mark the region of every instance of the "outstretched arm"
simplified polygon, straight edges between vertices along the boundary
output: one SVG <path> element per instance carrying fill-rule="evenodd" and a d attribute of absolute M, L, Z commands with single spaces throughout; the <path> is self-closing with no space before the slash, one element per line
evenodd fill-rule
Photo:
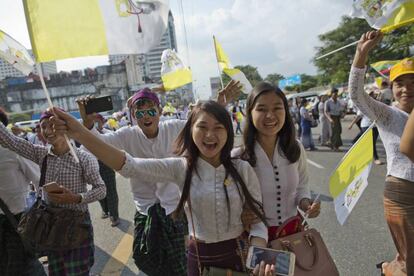
<path fill-rule="evenodd" d="M 401 139 L 400 146 L 400 151 L 404 154 L 413 162 L 414 162 L 414 112 L 411 112 L 411 114 L 405 126 L 405 128 Z"/>
<path fill-rule="evenodd" d="M 100 160 L 104 163 L 111 168 L 115 170 L 120 170 L 125 162 L 125 153 L 122 151 L 104 142 L 93 134 L 84 126 L 78 122 L 75 118 L 68 114 L 56 108 L 53 108 L 53 111 L 57 116 L 52 117 L 52 121 L 54 125 L 55 132 L 60 133 L 67 133 L 71 137 L 76 140 L 84 146 Z"/>

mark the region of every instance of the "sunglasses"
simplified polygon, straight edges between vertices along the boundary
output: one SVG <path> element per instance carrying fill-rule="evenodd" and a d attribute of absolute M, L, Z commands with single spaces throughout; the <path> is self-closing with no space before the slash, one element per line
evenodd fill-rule
<path fill-rule="evenodd" d="M 137 110 L 135 113 L 136 118 L 139 119 L 143 118 L 146 115 L 144 114 L 148 114 L 150 117 L 154 117 L 157 113 L 157 110 L 154 108 L 150 108 L 152 109 L 142 110 Z"/>

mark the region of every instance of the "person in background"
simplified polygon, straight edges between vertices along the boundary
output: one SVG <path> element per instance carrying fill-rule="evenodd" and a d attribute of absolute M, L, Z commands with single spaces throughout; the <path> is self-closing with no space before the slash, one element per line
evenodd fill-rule
<path fill-rule="evenodd" d="M 41 132 L 40 125 L 41 124 L 36 124 L 35 128 L 34 129 L 34 133 L 30 136 L 28 137 L 28 141 L 34 144 L 42 145 L 46 145 L 47 143 L 46 139 L 43 136 Z"/>
<path fill-rule="evenodd" d="M 334 151 L 339 151 L 339 147 L 343 145 L 341 137 L 342 130 L 341 121 L 342 116 L 344 111 L 342 106 L 338 98 L 338 91 L 335 87 L 331 91 L 331 98 L 325 102 L 325 115 L 328 119 L 331 124 L 331 146 Z"/>
<path fill-rule="evenodd" d="M 312 151 L 317 150 L 317 149 L 314 144 L 311 128 L 312 120 L 314 120 L 308 109 L 307 110 L 308 101 L 306 98 L 302 98 L 300 109 L 301 121 L 301 126 L 302 132 L 301 139 L 302 143 L 306 150 L 308 150 Z"/>
<path fill-rule="evenodd" d="M 401 139 L 400 148 L 401 152 L 407 156 L 413 163 L 414 161 L 414 112 L 411 112 L 410 118 L 408 120 L 403 134 Z"/>
<path fill-rule="evenodd" d="M 392 91 L 389 86 L 388 82 L 385 80 L 383 80 L 381 84 L 381 88 L 379 92 L 378 100 L 386 104 L 387 105 L 391 105 L 391 104 L 393 100 L 393 95 Z"/>
<path fill-rule="evenodd" d="M 79 162 L 73 157 L 64 136 L 55 133 L 50 123 L 50 118 L 54 115 L 50 112 L 46 111 L 41 114 L 40 123 L 42 133 L 48 142 L 48 146 L 35 145 L 23 139 L 17 137 L 9 133 L 5 127 L 0 123 L 0 145 L 9 149 L 39 165 L 46 166 L 45 179 L 45 183 L 55 182 L 60 186 L 52 192 L 45 192 L 43 189 L 43 195 L 46 199 L 47 203 L 52 206 L 71 209 L 84 212 L 87 216 L 84 227 L 88 227 L 89 235 L 85 241 L 79 247 L 72 249 L 57 251 L 47 251 L 49 276 L 74 275 L 89 275 L 90 270 L 94 263 L 94 250 L 93 227 L 91 222 L 88 208 L 88 204 L 101 199 L 105 197 L 106 193 L 105 185 L 99 174 L 99 170 L 98 163 L 94 157 L 81 149 L 75 148 L 74 149 L 79 159 Z M 88 185 L 92 185 L 92 189 L 88 190 Z"/>
<path fill-rule="evenodd" d="M 31 182 L 37 185 L 40 178 L 39 166 L 32 162 L 3 147 L 0 147 L 0 197 L 18 222 L 26 207 L 25 199 L 29 191 L 28 187 Z M 42 265 L 33 252 L 29 252 L 29 248 L 26 248 L 18 233 L 0 207 L 0 275 L 13 276 L 23 275 L 24 276 L 41 276 L 46 275 Z M 0 123 L 7 127 L 8 124 L 8 117 L 4 110 L 0 108 Z"/>
<path fill-rule="evenodd" d="M 325 102 L 327 101 L 328 97 L 327 95 L 322 95 L 321 97 L 321 101 L 319 102 L 318 107 L 320 118 L 321 129 L 320 140 L 320 145 L 323 146 L 330 146 L 331 129 L 331 125 L 329 120 L 325 114 Z"/>
<path fill-rule="evenodd" d="M 105 184 L 106 188 L 106 197 L 99 201 L 102 209 L 102 213 L 101 218 L 104 219 L 109 217 L 111 222 L 112 227 L 118 226 L 120 222 L 118 208 L 118 195 L 116 187 L 116 176 L 115 171 L 110 168 L 100 161 L 98 159 L 99 165 L 99 171 L 102 178 Z M 96 114 L 94 122 L 95 122 L 95 129 L 101 134 L 110 133 L 113 132 L 103 127 L 106 121 L 104 117 L 100 114 Z"/>
<path fill-rule="evenodd" d="M 349 78 L 350 95 L 355 105 L 370 119 L 376 122 L 387 156 L 387 174 L 385 182 L 384 199 L 384 214 L 398 253 L 395 259 L 389 263 L 383 263 L 382 267 L 385 275 L 414 275 L 414 164 L 405 155 L 400 152 L 400 144 L 402 135 L 409 116 L 414 107 L 414 58 L 403 59 L 390 69 L 390 78 L 393 95 L 397 103 L 395 106 L 389 106 L 372 98 L 364 92 L 364 80 L 368 56 L 371 50 L 379 43 L 383 36 L 380 31 L 371 31 L 362 35 L 357 47 Z"/>

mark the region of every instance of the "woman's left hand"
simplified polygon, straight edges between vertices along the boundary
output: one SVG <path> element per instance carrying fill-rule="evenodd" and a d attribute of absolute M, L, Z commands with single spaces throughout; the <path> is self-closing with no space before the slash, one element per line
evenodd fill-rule
<path fill-rule="evenodd" d="M 62 186 L 52 192 L 47 193 L 47 196 L 50 201 L 57 204 L 75 204 L 80 203 L 82 197 L 78 194 L 76 194 Z"/>
<path fill-rule="evenodd" d="M 275 272 L 275 266 L 273 265 L 265 264 L 265 263 L 263 260 L 260 264 L 260 265 L 261 266 L 257 265 L 256 266 L 252 273 L 255 276 L 273 276 Z"/>

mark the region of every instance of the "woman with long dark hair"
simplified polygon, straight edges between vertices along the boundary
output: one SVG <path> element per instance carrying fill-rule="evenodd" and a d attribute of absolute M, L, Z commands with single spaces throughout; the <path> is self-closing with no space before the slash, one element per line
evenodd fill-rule
<path fill-rule="evenodd" d="M 320 203 L 313 203 L 311 199 L 308 184 L 308 176 L 306 154 L 302 145 L 296 138 L 294 123 L 289 112 L 288 103 L 284 93 L 277 87 L 265 82 L 261 82 L 255 86 L 247 98 L 246 117 L 246 124 L 244 132 L 244 147 L 234 150 L 233 155 L 240 155 L 242 159 L 247 160 L 253 167 L 259 179 L 262 191 L 264 211 L 269 225 L 268 232 L 270 241 L 276 238 L 277 228 L 286 220 L 297 214 L 297 207 L 308 213 L 309 219 L 318 216 L 320 211 Z"/>
<path fill-rule="evenodd" d="M 246 161 L 231 158 L 231 151 L 233 147 L 234 136 L 231 118 L 225 109 L 215 102 L 210 101 L 198 104 L 194 107 L 184 128 L 178 137 L 176 151 L 181 157 L 160 159 L 147 159 L 133 158 L 128 154 L 105 143 L 97 138 L 83 127 L 72 117 L 58 110 L 54 110 L 63 121 L 55 119 L 55 131 L 62 130 L 80 142 L 108 166 L 118 171 L 126 177 L 134 177 L 138 176 L 158 182 L 167 182 L 172 181 L 179 186 L 181 193 L 181 198 L 175 213 L 178 217 L 185 209 L 189 224 L 190 239 L 188 247 L 188 275 L 198 275 L 204 267 L 219 267 L 243 272 L 245 268 L 243 253 L 247 249 L 241 240 L 244 232 L 244 226 L 241 219 L 243 209 L 247 208 L 252 211 L 258 219 L 250 225 L 250 245 L 266 246 L 267 238 L 267 231 L 262 210 L 261 195 L 259 182 L 252 167 Z"/>

